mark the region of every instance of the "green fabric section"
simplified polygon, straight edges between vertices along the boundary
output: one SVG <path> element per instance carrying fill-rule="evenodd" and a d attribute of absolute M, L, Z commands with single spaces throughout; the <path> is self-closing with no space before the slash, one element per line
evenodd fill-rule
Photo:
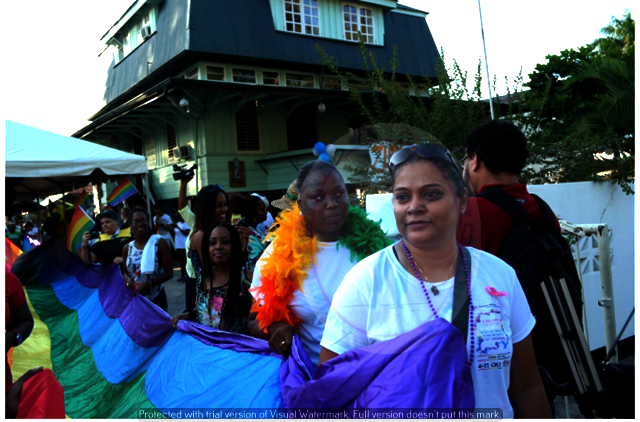
<path fill-rule="evenodd" d="M 41 320 L 47 324 L 51 337 L 51 356 L 54 374 L 64 389 L 66 414 L 72 418 L 136 418 L 140 409 L 157 410 L 147 398 L 144 386 L 146 372 L 126 383 L 114 385 L 110 383 L 101 375 L 96 366 L 91 349 L 83 344 L 79 331 L 79 325 L 77 311 L 68 308 L 61 303 L 50 285 L 40 285 L 27 288 L 31 303 L 40 316 Z"/>

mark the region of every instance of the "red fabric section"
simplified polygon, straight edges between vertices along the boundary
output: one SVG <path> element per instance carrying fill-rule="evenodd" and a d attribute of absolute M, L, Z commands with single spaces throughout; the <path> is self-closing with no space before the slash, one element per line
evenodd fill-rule
<path fill-rule="evenodd" d="M 8 327 L 10 319 L 10 310 L 22 304 L 26 299 L 24 290 L 18 278 L 11 272 L 5 274 L 5 329 Z"/>
<path fill-rule="evenodd" d="M 17 419 L 65 419 L 64 393 L 62 387 L 49 369 L 44 369 L 35 375 L 24 383 L 20 401 Z"/>
<path fill-rule="evenodd" d="M 465 246 L 471 246 L 498 256 L 503 244 L 514 227 L 514 221 L 507 212 L 487 199 L 474 197 L 469 199 L 465 214 L 459 219 L 457 235 L 460 243 Z M 529 194 L 525 184 L 519 183 L 505 186 L 492 184 L 482 186 L 480 192 L 498 186 L 519 201 L 532 219 L 539 219 L 541 215 L 541 210 L 536 200 Z M 560 228 L 556 218 L 556 227 L 559 232 Z"/>

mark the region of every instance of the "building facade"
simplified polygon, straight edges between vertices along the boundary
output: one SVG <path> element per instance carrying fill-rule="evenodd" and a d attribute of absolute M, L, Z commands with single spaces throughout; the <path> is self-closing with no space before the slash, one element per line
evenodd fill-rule
<path fill-rule="evenodd" d="M 311 151 L 315 142 L 336 143 L 337 151 L 332 160 L 340 168 L 356 160 L 370 160 L 367 149 L 349 135 L 365 123 L 341 82 L 320 61 L 319 47 L 335 59 L 340 67 L 357 75 L 365 72 L 357 41 L 360 33 L 381 66 L 390 63 L 396 45 L 400 64 L 396 71 L 399 76 L 434 77 L 438 52 L 425 20 L 426 13 L 400 5 L 395 0 L 350 1 L 329 0 L 136 0 L 102 38 L 105 47 L 100 56 L 106 70 L 104 106 L 88 119 L 92 122 L 72 136 L 142 155 L 147 158 L 152 190 L 160 200 L 177 198 L 179 184 L 172 179 L 173 165 L 198 164 L 197 184 L 191 183 L 188 195 L 195 195 L 198 187 L 218 182 L 231 192 L 265 192 L 286 189 L 304 163 L 315 158 Z"/>

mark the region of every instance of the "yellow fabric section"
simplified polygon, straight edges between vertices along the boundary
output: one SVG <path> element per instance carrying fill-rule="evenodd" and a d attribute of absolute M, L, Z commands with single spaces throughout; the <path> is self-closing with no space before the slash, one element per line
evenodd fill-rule
<path fill-rule="evenodd" d="M 130 228 L 130 227 L 127 228 L 119 230 L 118 234 L 117 235 L 118 238 L 125 237 L 131 237 Z M 103 233 L 101 233 L 99 238 L 98 241 L 104 241 L 111 240 L 111 236 L 107 234 Z"/>
<path fill-rule="evenodd" d="M 20 346 L 13 348 L 13 363 L 11 367 L 13 379 L 14 382 L 30 369 L 41 366 L 53 370 L 51 358 L 51 340 L 49 331 L 47 325 L 43 323 L 31 303 L 25 288 L 25 295 L 29 309 L 34 319 L 34 327 L 30 336 Z"/>

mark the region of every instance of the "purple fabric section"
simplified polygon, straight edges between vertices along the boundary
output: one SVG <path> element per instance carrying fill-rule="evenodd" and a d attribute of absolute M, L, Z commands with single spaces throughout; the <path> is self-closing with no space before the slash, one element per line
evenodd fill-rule
<path fill-rule="evenodd" d="M 394 339 L 378 343 L 342 354 L 318 367 L 312 380 L 307 379 L 304 366 L 291 357 L 283 364 L 286 368 L 280 370 L 283 401 L 288 408 L 328 408 L 337 409 L 360 408 L 424 408 L 471 409 L 476 406 L 470 369 L 466 354 L 466 347 L 459 330 L 444 319 L 436 319 Z"/>
<path fill-rule="evenodd" d="M 183 320 L 178 322 L 178 330 L 189 334 L 197 340 L 207 345 L 212 345 L 224 349 L 232 350 L 238 352 L 245 352 L 282 358 L 282 356 L 272 351 L 269 346 L 267 341 L 249 336 L 240 334 L 227 332 L 204 326 Z"/>

